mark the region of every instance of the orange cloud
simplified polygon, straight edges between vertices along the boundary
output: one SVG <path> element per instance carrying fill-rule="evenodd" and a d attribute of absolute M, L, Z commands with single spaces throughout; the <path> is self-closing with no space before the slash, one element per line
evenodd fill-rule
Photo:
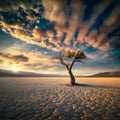
<path fill-rule="evenodd" d="M 49 38 L 52 38 L 54 36 L 54 32 L 49 30 L 46 32 L 46 36 Z"/>
<path fill-rule="evenodd" d="M 45 9 L 45 13 L 44 14 L 45 18 L 51 21 L 55 21 L 56 22 L 59 24 L 64 24 L 66 21 L 66 17 L 65 10 L 63 11 L 66 1 L 64 0 L 48 0 L 50 1 L 46 0 L 41 1 L 43 2 L 43 5 Z"/>
<path fill-rule="evenodd" d="M 38 28 L 34 28 L 33 31 L 33 35 L 35 39 L 40 40 L 44 39 L 45 36 L 46 38 L 46 33 L 42 30 L 41 30 Z"/>
<path fill-rule="evenodd" d="M 15 30 L 9 34 L 12 34 L 10 35 L 14 37 L 22 40 L 29 43 L 32 42 L 32 39 L 29 35 L 28 31 L 24 30 L 16 30 L 18 29 Z"/>
<path fill-rule="evenodd" d="M 59 63 L 56 62 L 51 60 L 51 57 L 48 57 L 42 53 L 37 51 L 24 51 L 17 49 L 16 48 L 16 52 L 14 54 L 8 53 L 0 53 L 0 65 L 3 66 L 3 67 L 8 69 L 12 67 L 10 66 L 18 66 L 18 67 L 22 69 L 20 70 L 28 70 L 32 71 L 33 69 L 37 71 L 38 70 L 42 69 L 43 68 L 52 67 L 57 64 Z M 14 52 L 14 49 L 13 50 Z"/>
<path fill-rule="evenodd" d="M 119 25 L 120 27 L 120 21 L 119 23 L 120 17 L 120 11 L 119 6 L 115 8 L 108 18 L 108 20 L 107 18 L 104 22 L 104 25 L 101 29 L 102 32 L 106 32 L 109 33 L 116 29 Z"/>
<path fill-rule="evenodd" d="M 10 31 L 11 28 L 18 29 L 22 29 L 21 23 L 18 22 L 14 23 L 11 24 L 4 21 L 0 21 L 0 26 L 3 26 L 1 27 L 7 30 L 9 29 Z"/>
<path fill-rule="evenodd" d="M 89 35 L 88 35 L 84 38 L 86 43 L 89 45 L 93 46 L 95 48 L 99 49 L 103 51 L 106 51 L 111 49 L 110 46 L 110 41 L 106 41 L 106 42 L 103 40 L 107 38 L 107 34 L 105 33 L 98 33 L 97 30 L 94 30 L 90 32 Z"/>
<path fill-rule="evenodd" d="M 91 15 L 89 22 L 87 21 L 83 22 L 83 17 L 85 13 L 85 10 L 87 6 L 83 1 L 77 0 L 71 0 L 71 1 L 67 7 L 66 5 L 66 1 L 64 0 L 43 0 L 42 2 L 44 9 L 44 13 L 43 11 L 42 17 L 48 20 L 54 24 L 53 26 L 54 32 L 51 29 L 47 30 L 42 30 L 37 27 L 36 27 L 32 30 L 30 29 L 33 21 L 38 23 L 41 21 L 39 20 L 41 16 L 33 17 L 35 15 L 28 11 L 30 10 L 36 13 L 40 12 L 39 8 L 29 7 L 33 4 L 32 3 L 24 2 L 19 1 L 21 0 L 16 0 L 20 3 L 19 7 L 22 7 L 24 12 L 27 14 L 25 19 L 30 22 L 27 26 L 25 29 L 25 27 L 23 28 L 24 25 L 19 20 L 13 24 L 12 24 L 5 22 L 4 17 L 1 17 L 2 21 L 0 22 L 0 26 L 2 26 L 2 30 L 14 37 L 24 41 L 27 43 L 38 45 L 38 46 L 46 48 L 53 51 L 58 51 L 62 50 L 66 48 L 75 49 L 77 49 L 77 43 L 84 44 L 82 43 L 87 43 L 87 44 L 99 49 L 102 50 L 110 49 L 110 42 L 105 43 L 104 40 L 107 36 L 107 31 L 111 32 L 111 30 L 113 30 L 120 24 L 118 20 L 119 20 L 120 13 L 118 7 L 112 13 L 109 17 L 104 23 L 104 27 L 100 27 L 99 33 L 98 34 L 97 30 L 92 30 L 90 31 L 91 26 L 94 25 L 95 22 L 99 15 L 105 11 L 111 4 L 113 0 L 107 0 L 109 1 L 104 0 L 99 4 L 97 4 L 96 9 L 93 15 Z M 16 5 L 14 9 L 13 5 L 17 2 L 10 2 L 7 0 L 7 4 L 8 2 L 11 10 L 16 9 Z M 6 3 L 2 3 L 5 7 L 0 8 L 1 9 L 2 9 L 6 8 L 5 4 Z M 78 31 L 77 39 L 75 36 L 76 31 Z M 21 17 L 19 12 L 19 17 L 22 18 L 22 15 Z"/>

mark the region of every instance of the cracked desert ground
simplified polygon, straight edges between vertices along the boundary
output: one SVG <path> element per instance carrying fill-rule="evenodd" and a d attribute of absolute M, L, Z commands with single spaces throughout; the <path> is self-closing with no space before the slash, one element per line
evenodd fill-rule
<path fill-rule="evenodd" d="M 76 80 L 77 84 L 78 83 L 82 85 L 72 86 L 66 86 L 65 84 L 69 83 L 69 77 L 5 77 L 1 77 L 0 80 L 0 120 L 120 120 L 120 78 L 100 78 L 102 77 L 96 78 L 91 77 L 87 78 L 81 78 L 77 77 Z"/>

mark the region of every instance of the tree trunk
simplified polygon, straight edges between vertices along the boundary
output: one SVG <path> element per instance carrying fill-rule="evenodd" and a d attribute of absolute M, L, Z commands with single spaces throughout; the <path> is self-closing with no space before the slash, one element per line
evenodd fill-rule
<path fill-rule="evenodd" d="M 71 70 L 68 70 L 70 78 L 70 85 L 75 85 L 75 78 Z"/>

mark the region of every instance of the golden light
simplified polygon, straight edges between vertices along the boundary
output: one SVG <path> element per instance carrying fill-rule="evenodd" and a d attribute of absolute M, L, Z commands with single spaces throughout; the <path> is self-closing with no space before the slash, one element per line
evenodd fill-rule
<path fill-rule="evenodd" d="M 10 69 L 14 72 L 19 72 L 21 69 L 19 67 L 15 66 L 14 66 Z"/>

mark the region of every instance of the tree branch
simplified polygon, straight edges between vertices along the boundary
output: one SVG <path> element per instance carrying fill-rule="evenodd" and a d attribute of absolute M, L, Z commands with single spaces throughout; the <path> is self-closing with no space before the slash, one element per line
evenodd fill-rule
<path fill-rule="evenodd" d="M 62 58 L 63 57 L 55 57 L 52 59 L 58 59 L 62 65 L 64 65 L 69 71 L 69 65 L 66 64 Z"/>
<path fill-rule="evenodd" d="M 69 68 L 67 64 L 66 64 L 62 58 L 63 57 L 59 57 L 59 59 L 62 65 L 63 64 L 68 70 Z"/>
<path fill-rule="evenodd" d="M 77 59 L 76 62 L 80 62 L 82 63 L 84 62 L 79 59 Z"/>
<path fill-rule="evenodd" d="M 69 69 L 71 70 L 73 66 L 76 61 L 74 59 L 71 64 Z"/>

